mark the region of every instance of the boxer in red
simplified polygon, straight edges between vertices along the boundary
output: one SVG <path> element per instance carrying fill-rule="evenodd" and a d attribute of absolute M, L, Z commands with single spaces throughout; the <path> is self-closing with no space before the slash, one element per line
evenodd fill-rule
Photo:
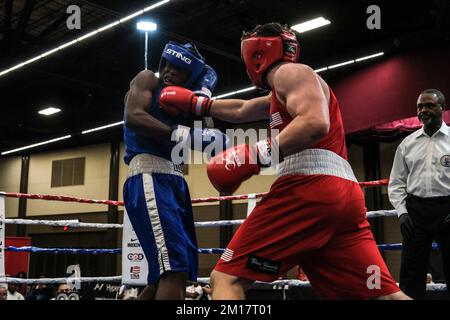
<path fill-rule="evenodd" d="M 271 89 L 270 95 L 249 100 L 211 100 L 195 96 L 184 88 L 168 87 L 161 93 L 160 106 L 169 112 L 175 109 L 200 115 L 209 115 L 222 120 L 238 123 L 270 119 L 270 128 L 280 130 L 268 140 L 261 141 L 252 146 L 238 145 L 212 158 L 208 166 L 208 175 L 212 183 L 220 192 L 233 193 L 243 181 L 258 173 L 261 167 L 280 161 L 277 171 L 279 177 L 272 186 L 269 193 L 258 204 L 236 233 L 210 275 L 214 299 L 245 299 L 245 290 L 256 280 L 270 282 L 296 265 L 301 265 L 317 294 L 324 299 L 409 299 L 398 287 L 389 272 L 376 245 L 366 215 L 364 197 L 347 159 L 344 130 L 337 99 L 327 84 L 308 66 L 297 63 L 299 54 L 299 44 L 295 34 L 288 28 L 277 23 L 268 23 L 244 34 L 242 41 L 242 55 L 250 78 L 257 87 Z"/>

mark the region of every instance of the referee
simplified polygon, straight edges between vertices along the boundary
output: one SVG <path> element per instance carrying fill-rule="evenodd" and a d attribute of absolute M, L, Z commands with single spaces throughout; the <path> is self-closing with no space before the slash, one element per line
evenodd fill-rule
<path fill-rule="evenodd" d="M 433 89 L 427 89 L 420 94 L 417 101 L 417 113 L 419 120 L 423 123 L 423 127 L 405 138 L 397 148 L 391 173 L 388 190 L 390 201 L 398 213 L 403 241 L 400 276 L 400 288 L 408 295 L 415 299 L 425 299 L 427 270 L 431 246 L 434 239 L 438 243 L 443 259 L 445 276 L 448 292 L 450 284 L 450 129 L 442 119 L 445 102 L 445 97 L 440 91 Z"/>

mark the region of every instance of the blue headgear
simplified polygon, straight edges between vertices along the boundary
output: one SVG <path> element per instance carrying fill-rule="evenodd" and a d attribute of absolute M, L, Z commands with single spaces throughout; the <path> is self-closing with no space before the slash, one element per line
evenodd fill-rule
<path fill-rule="evenodd" d="M 188 43 L 182 45 L 172 41 L 167 43 L 163 51 L 160 62 L 159 69 L 160 74 L 161 74 L 166 62 L 167 62 L 180 68 L 189 71 L 189 77 L 187 82 L 183 87 L 191 88 L 200 75 L 204 68 L 205 64 L 205 60 L 200 54 L 197 50 L 192 44 Z"/>

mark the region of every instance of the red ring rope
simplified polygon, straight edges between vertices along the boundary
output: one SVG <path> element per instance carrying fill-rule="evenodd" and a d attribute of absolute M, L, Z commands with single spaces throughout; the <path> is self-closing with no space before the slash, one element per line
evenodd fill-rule
<path fill-rule="evenodd" d="M 100 204 L 116 206 L 124 206 L 124 201 L 103 200 L 99 200 L 84 198 L 80 198 L 71 196 L 57 195 L 35 194 L 16 193 L 8 192 L 0 192 L 0 195 L 4 195 L 5 197 L 16 198 L 36 199 L 43 200 L 48 200 L 68 202 L 86 203 L 93 204 Z M 220 201 L 229 200 L 239 200 L 248 199 L 249 197 L 253 197 L 260 198 L 267 194 L 267 192 L 259 193 L 255 195 L 239 195 L 229 196 L 211 197 L 192 199 L 192 203 L 203 203 Z M 388 184 L 388 179 L 383 179 L 381 180 L 365 182 L 359 182 L 359 185 L 363 188 L 367 187 L 371 187 L 384 186 Z"/>

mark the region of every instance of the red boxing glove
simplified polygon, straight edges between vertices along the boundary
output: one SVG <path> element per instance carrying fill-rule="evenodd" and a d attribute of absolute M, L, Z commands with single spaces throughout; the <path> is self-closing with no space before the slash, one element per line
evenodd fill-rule
<path fill-rule="evenodd" d="M 182 87 L 174 86 L 168 86 L 161 91 L 159 101 L 160 106 L 165 112 L 174 117 L 178 116 L 180 112 L 184 112 L 191 113 L 198 116 L 209 116 L 212 100 L 206 97 L 200 96 L 196 96 L 192 91 Z"/>
<path fill-rule="evenodd" d="M 210 180 L 213 185 L 219 192 L 231 194 L 239 187 L 242 182 L 248 179 L 252 176 L 260 172 L 260 167 L 266 165 L 261 163 L 259 160 L 270 161 L 270 142 L 266 140 L 262 140 L 251 147 L 245 144 L 236 146 L 225 151 L 212 158 L 209 163 L 207 169 L 207 173 Z"/>

